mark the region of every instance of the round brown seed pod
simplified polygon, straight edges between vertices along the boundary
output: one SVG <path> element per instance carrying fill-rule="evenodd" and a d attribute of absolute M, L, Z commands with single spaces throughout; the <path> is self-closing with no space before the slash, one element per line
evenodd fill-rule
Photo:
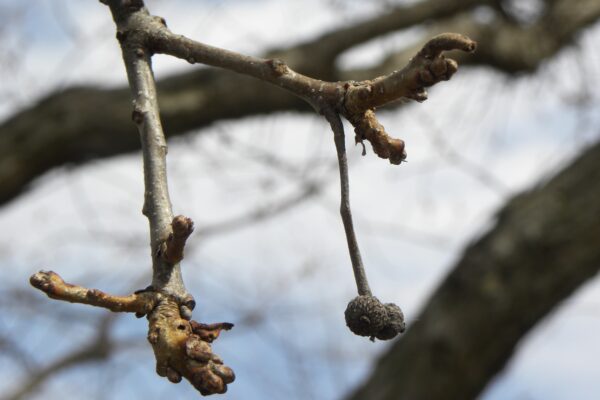
<path fill-rule="evenodd" d="M 364 336 L 374 337 L 387 325 L 388 321 L 387 312 L 385 307 L 376 297 L 372 296 L 361 295 L 354 298 L 348 305 L 345 311 L 345 317 L 346 323 L 350 330 L 357 335 Z"/>
<path fill-rule="evenodd" d="M 395 304 L 391 303 L 386 303 L 385 307 L 387 314 L 387 324 L 374 336 L 380 340 L 388 340 L 392 339 L 401 333 L 405 331 L 405 325 L 403 312 L 401 311 L 400 307 Z"/>

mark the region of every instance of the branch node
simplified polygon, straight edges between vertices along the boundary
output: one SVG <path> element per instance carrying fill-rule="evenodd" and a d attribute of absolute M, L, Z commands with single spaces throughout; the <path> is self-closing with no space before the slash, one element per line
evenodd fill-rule
<path fill-rule="evenodd" d="M 189 321 L 192 317 L 192 310 L 188 307 L 185 305 L 180 305 L 180 312 L 181 318 L 182 318 Z"/>
<path fill-rule="evenodd" d="M 279 59 L 273 58 L 275 59 L 268 59 L 266 62 L 269 67 L 270 67 L 272 72 L 275 77 L 279 77 L 283 75 L 289 71 L 289 69 L 285 62 Z"/>
<path fill-rule="evenodd" d="M 126 39 L 128 35 L 128 31 L 124 30 L 117 30 L 116 34 L 116 38 L 119 43 L 123 43 Z"/>
<path fill-rule="evenodd" d="M 366 100 L 370 98 L 373 94 L 372 86 L 368 84 L 362 86 L 360 86 L 357 93 L 358 98 L 362 100 Z"/>
<path fill-rule="evenodd" d="M 185 306 L 191 310 L 193 310 L 195 309 L 196 303 L 194 297 L 190 294 L 189 293 L 181 300 L 181 304 Z"/>
<path fill-rule="evenodd" d="M 428 98 L 428 94 L 427 90 L 423 87 L 420 87 L 415 90 L 408 93 L 406 97 L 421 103 L 427 100 Z"/>
<path fill-rule="evenodd" d="M 131 117 L 134 123 L 135 123 L 138 125 L 139 125 L 143 122 L 143 118 L 144 118 L 142 109 L 136 105 L 133 110 L 132 113 Z"/>
<path fill-rule="evenodd" d="M 222 359 L 212 352 L 210 343 L 217 338 L 221 330 L 231 329 L 232 324 L 225 323 L 208 325 L 180 318 L 177 302 L 170 298 L 158 305 L 149 317 L 150 325 L 148 340 L 152 345 L 157 362 L 156 367 L 157 375 L 166 377 L 172 382 L 179 382 L 181 377 L 188 379 L 201 394 L 205 395 L 225 392 L 228 384 L 234 381 L 235 375 L 231 369 L 223 364 Z"/>

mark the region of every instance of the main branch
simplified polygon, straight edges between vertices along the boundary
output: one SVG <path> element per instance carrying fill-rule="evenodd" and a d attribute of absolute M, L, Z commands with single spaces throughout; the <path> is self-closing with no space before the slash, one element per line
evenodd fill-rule
<path fill-rule="evenodd" d="M 122 6 L 120 2 L 112 2 L 111 7 L 117 27 L 117 37 L 121 43 L 122 51 L 133 101 L 132 119 L 136 123 L 141 139 L 143 159 L 145 195 L 143 209 L 143 213 L 148 219 L 150 227 L 150 241 L 153 266 L 153 286 L 155 290 L 162 290 L 179 297 L 185 297 L 186 293 L 182 278 L 179 264 L 168 263 L 162 256 L 161 247 L 173 232 L 171 224 L 173 220 L 172 208 L 168 190 L 166 170 L 166 160 L 167 148 L 166 141 L 160 121 L 156 90 L 151 65 L 150 53 L 147 48 L 142 22 L 136 13 L 127 12 L 128 8 Z"/>
<path fill-rule="evenodd" d="M 167 182 L 166 160 L 167 146 L 160 120 L 146 24 L 149 15 L 141 1 L 127 0 L 103 1 L 109 5 L 117 28 L 117 37 L 120 42 L 133 101 L 132 118 L 138 128 L 142 146 L 145 192 L 143 213 L 148 218 L 150 229 L 150 242 L 153 271 L 152 285 L 129 296 L 114 296 L 95 289 L 89 289 L 65 283 L 55 272 L 40 271 L 29 279 L 33 286 L 43 291 L 51 298 L 107 308 L 112 311 L 133 312 L 139 317 L 147 315 L 149 323 L 148 340 L 155 352 L 157 373 L 175 383 L 180 382 L 184 376 L 203 395 L 226 392 L 228 384 L 235 379 L 233 371 L 212 351 L 210 343 L 218 337 L 221 330 L 229 330 L 233 325 L 228 323 L 206 324 L 190 321 L 195 302 L 184 286 L 180 265 L 186 240 L 193 230 L 193 222 L 184 216 L 173 217 Z"/>

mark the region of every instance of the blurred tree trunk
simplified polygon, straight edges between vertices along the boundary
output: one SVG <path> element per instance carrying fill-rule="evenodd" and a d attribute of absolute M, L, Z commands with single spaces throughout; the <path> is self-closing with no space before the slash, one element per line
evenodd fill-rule
<path fill-rule="evenodd" d="M 458 262 L 429 300 L 421 314 L 407 331 L 378 362 L 369 379 L 349 398 L 375 400 L 408 399 L 414 400 L 474 399 L 504 366 L 521 338 L 543 317 L 581 285 L 594 276 L 600 268 L 600 142 L 584 152 L 570 165 L 552 179 L 510 200 L 498 214 L 496 226 L 467 248 Z"/>

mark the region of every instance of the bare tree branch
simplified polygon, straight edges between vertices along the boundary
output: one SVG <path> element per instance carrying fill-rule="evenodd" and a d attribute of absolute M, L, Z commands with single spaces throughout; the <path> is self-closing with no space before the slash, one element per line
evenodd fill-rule
<path fill-rule="evenodd" d="M 327 82 L 308 77 L 294 71 L 283 61 L 278 59 L 264 59 L 246 56 L 230 51 L 214 47 L 171 33 L 163 23 L 157 23 L 155 19 L 146 23 L 153 28 L 150 32 L 150 38 L 152 49 L 157 52 L 172 55 L 192 63 L 201 63 L 248 75 L 284 88 L 306 101 L 319 111 L 323 108 L 324 104 L 344 112 L 344 116 L 350 117 L 403 98 L 411 98 L 421 101 L 426 99 L 425 87 L 433 85 L 442 80 L 448 80 L 458 70 L 455 62 L 441 57 L 443 51 L 460 50 L 470 53 L 476 49 L 476 43 L 463 35 L 443 33 L 428 41 L 421 50 L 402 70 L 364 82 Z"/>
<path fill-rule="evenodd" d="M 415 53 L 429 37 L 444 32 L 460 32 L 476 40 L 478 44 L 478 51 L 468 57 L 464 57 L 459 53 L 451 55 L 462 65 L 479 65 L 488 66 L 505 73 L 512 74 L 533 73 L 546 61 L 574 42 L 585 28 L 598 21 L 600 17 L 600 3 L 594 0 L 579 1 L 576 8 L 570 0 L 545 1 L 543 13 L 538 19 L 530 23 L 519 23 L 489 9 L 491 20 L 482 21 L 474 17 L 473 11 L 459 12 L 445 18 L 432 20 L 422 40 L 409 47 L 388 55 L 382 62 L 372 67 L 342 71 L 338 79 L 367 79 L 371 76 L 385 73 Z"/>
<path fill-rule="evenodd" d="M 318 37 L 304 44 L 300 45 L 295 49 L 281 51 L 287 54 L 285 58 L 293 65 L 297 66 L 314 62 L 315 58 L 305 59 L 305 54 L 314 54 L 318 60 L 327 60 L 331 63 L 338 56 L 348 49 L 376 38 L 393 32 L 402 30 L 429 20 L 435 20 L 442 19 L 470 9 L 476 6 L 488 4 L 489 0 L 427 0 L 405 5 L 397 6 L 380 15 L 358 22 L 352 26 L 343 27 Z M 407 61 L 403 59 L 403 62 L 395 65 L 403 65 Z M 298 67 L 302 72 L 307 69 Z"/>
<path fill-rule="evenodd" d="M 193 227 L 191 220 L 181 216 L 174 218 L 169 197 L 166 172 L 166 159 L 167 147 L 160 120 L 157 98 L 149 51 L 146 26 L 149 15 L 142 1 L 107 1 L 116 24 L 134 105 L 132 119 L 137 124 L 141 139 L 144 169 L 145 197 L 143 211 L 149 220 L 151 253 L 153 264 L 152 286 L 127 297 L 116 297 L 97 290 L 91 290 L 66 283 L 54 272 L 39 272 L 31 277 L 30 281 L 33 286 L 45 292 L 52 298 L 104 307 L 114 311 L 134 312 L 138 316 L 148 315 L 149 325 L 148 340 L 151 344 L 156 358 L 156 370 L 158 374 L 177 384 L 185 376 L 202 395 L 226 392 L 228 384 L 234 381 L 234 374 L 211 349 L 209 343 L 216 339 L 221 329 L 231 329 L 232 324 L 226 323 L 207 325 L 191 321 L 191 312 L 195 305 L 193 297 L 187 293 L 181 275 L 179 262 L 183 257 L 183 246 Z"/>
<path fill-rule="evenodd" d="M 444 51 L 459 50 L 470 53 L 474 52 L 477 43 L 466 37 L 458 34 L 444 33 L 437 36 L 428 41 L 403 69 L 373 79 L 360 82 L 327 82 L 308 77 L 294 71 L 284 61 L 277 59 L 263 59 L 241 55 L 234 52 L 209 46 L 170 32 L 162 19 L 148 18 L 146 24 L 149 28 L 150 46 L 155 52 L 168 54 L 184 59 L 191 63 L 198 62 L 227 69 L 272 83 L 286 89 L 307 102 L 318 112 L 328 109 L 343 116 L 356 127 L 356 141 L 361 142 L 365 139 L 371 142 L 377 155 L 388 160 L 393 164 L 400 164 L 406 157 L 403 142 L 389 137 L 382 125 L 376 120 L 374 109 L 402 98 L 407 98 L 423 101 L 428 97 L 425 87 L 431 86 L 443 80 L 449 80 L 457 70 L 457 63 L 442 56 Z"/>
<path fill-rule="evenodd" d="M 49 298 L 75 303 L 85 304 L 105 308 L 114 312 L 126 312 L 147 314 L 152 310 L 160 299 L 153 293 L 143 292 L 126 296 L 114 296 L 96 289 L 89 289 L 79 286 L 66 283 L 59 275 L 52 271 L 41 271 L 31 276 L 30 281 L 31 285 L 47 294 Z"/>
<path fill-rule="evenodd" d="M 43 367 L 33 370 L 28 374 L 26 382 L 19 387 L 16 391 L 2 398 L 5 400 L 20 400 L 26 398 L 38 389 L 45 382 L 52 376 L 65 370 L 81 364 L 96 362 L 107 359 L 110 355 L 119 345 L 111 340 L 109 332 L 115 319 L 112 313 L 101 319 L 96 334 L 88 343 L 79 349 L 56 360 Z"/>

